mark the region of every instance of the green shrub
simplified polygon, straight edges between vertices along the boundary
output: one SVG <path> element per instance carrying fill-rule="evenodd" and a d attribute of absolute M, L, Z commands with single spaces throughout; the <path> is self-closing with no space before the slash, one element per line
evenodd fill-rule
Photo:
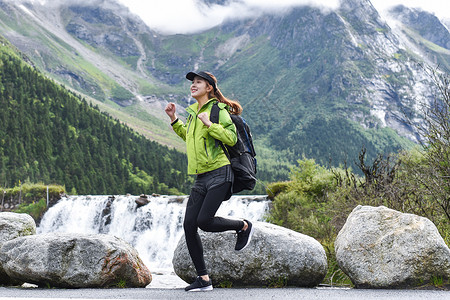
<path fill-rule="evenodd" d="M 268 194 L 270 199 L 274 199 L 275 196 L 281 193 L 286 191 L 288 189 L 290 182 L 284 181 L 282 182 L 278 182 L 272 183 L 268 185 L 268 191 L 266 191 Z"/>
<path fill-rule="evenodd" d="M 47 209 L 46 200 L 42 198 L 36 203 L 34 202 L 30 204 L 23 203 L 19 205 L 19 207 L 14 211 L 17 213 L 25 213 L 30 215 L 34 220 L 38 220 L 42 217 L 46 210 Z"/>
<path fill-rule="evenodd" d="M 347 285 L 351 284 L 350 280 L 339 268 L 336 261 L 334 249 L 334 242 L 337 232 L 332 222 L 333 218 L 332 210 L 329 208 L 328 197 L 336 191 L 338 187 L 337 185 L 336 174 L 345 173 L 342 169 L 329 170 L 316 164 L 314 160 L 304 158 L 298 161 L 298 166 L 293 168 L 291 172 L 291 181 L 271 184 L 270 188 L 276 191 L 270 212 L 266 219 L 269 222 L 285 227 L 312 237 L 318 240 L 325 248 L 328 260 L 329 270 L 324 282 L 333 285 Z"/>
<path fill-rule="evenodd" d="M 327 273 L 322 283 L 332 286 L 351 286 L 353 285 L 350 279 L 340 268 L 337 262 L 334 245 L 334 241 L 322 241 L 321 243 L 325 250 L 327 256 L 327 260 L 328 268 Z"/>
<path fill-rule="evenodd" d="M 19 201 L 19 197 L 21 203 L 28 203 L 28 204 L 39 201 L 39 199 L 47 197 L 47 186 L 48 186 L 49 199 L 59 199 L 61 195 L 65 193 L 65 188 L 59 185 L 46 185 L 42 183 L 24 183 L 24 184 L 10 188 L 4 189 L 5 193 L 5 198 L 15 199 L 15 200 Z"/>

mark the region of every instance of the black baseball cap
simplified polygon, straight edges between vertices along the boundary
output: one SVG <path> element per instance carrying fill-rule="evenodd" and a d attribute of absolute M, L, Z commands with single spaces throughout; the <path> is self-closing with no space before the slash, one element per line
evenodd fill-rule
<path fill-rule="evenodd" d="M 196 75 L 204 79 L 213 87 L 214 91 L 214 93 L 217 89 L 216 84 L 213 78 L 205 72 L 204 71 L 201 71 L 197 72 L 190 72 L 186 74 L 186 78 L 191 81 L 193 81 Z"/>

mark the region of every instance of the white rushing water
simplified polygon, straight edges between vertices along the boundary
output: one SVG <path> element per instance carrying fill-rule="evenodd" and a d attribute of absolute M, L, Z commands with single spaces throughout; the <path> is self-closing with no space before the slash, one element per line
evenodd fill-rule
<path fill-rule="evenodd" d="M 136 200 L 138 196 L 90 196 L 71 196 L 62 199 L 46 212 L 37 230 L 38 234 L 54 232 L 75 233 L 102 233 L 116 236 L 130 243 L 138 252 L 142 260 L 151 271 L 166 274 L 173 272 L 172 261 L 173 254 L 178 242 L 183 235 L 183 222 L 187 196 L 169 196 L 149 197 L 150 202 L 146 206 L 137 207 Z M 268 201 L 265 197 L 257 196 L 234 196 L 229 200 L 223 203 L 216 215 L 237 218 L 244 218 L 256 221 L 261 221 L 268 209 Z"/>

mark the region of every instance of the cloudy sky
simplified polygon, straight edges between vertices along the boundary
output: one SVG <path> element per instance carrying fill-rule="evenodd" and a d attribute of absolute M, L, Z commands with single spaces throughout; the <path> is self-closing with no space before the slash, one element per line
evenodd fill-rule
<path fill-rule="evenodd" d="M 219 24 L 225 19 L 237 16 L 245 17 L 263 11 L 281 12 L 288 7 L 305 4 L 312 4 L 320 6 L 326 9 L 334 8 L 338 6 L 339 0 L 241 0 L 239 4 L 234 4 L 226 7 L 217 5 L 207 8 L 198 5 L 199 0 L 118 0 L 122 3 L 129 7 L 132 12 L 138 15 L 153 29 L 165 34 L 184 33 L 191 33 L 210 28 Z M 397 4 L 403 4 L 409 7 L 419 7 L 425 10 L 435 13 L 435 15 L 441 18 L 450 18 L 450 1 L 446 0 L 371 0 L 372 4 L 381 12 L 388 7 Z"/>

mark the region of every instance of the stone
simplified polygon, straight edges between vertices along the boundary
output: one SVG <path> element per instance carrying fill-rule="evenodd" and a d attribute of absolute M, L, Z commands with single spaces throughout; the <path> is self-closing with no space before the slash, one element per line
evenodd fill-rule
<path fill-rule="evenodd" d="M 17 238 L 5 243 L 0 250 L 0 260 L 6 273 L 14 279 L 47 287 L 76 288 L 132 287 L 146 287 L 151 281 L 151 273 L 139 257 L 137 251 L 124 241 L 114 236 L 99 234 L 51 233 Z"/>
<path fill-rule="evenodd" d="M 36 234 L 36 223 L 30 215 L 21 213 L 5 212 L 0 212 L 0 245 L 7 241 L 14 239 L 21 236 L 33 235 Z"/>
<path fill-rule="evenodd" d="M 140 197 L 135 200 L 135 202 L 137 205 L 137 207 L 140 207 L 146 205 L 150 202 L 147 196 L 148 195 L 142 194 L 141 193 Z"/>
<path fill-rule="evenodd" d="M 0 249 L 5 242 L 6 242 L 22 236 L 32 235 L 36 233 L 36 223 L 30 215 L 26 214 L 22 214 L 10 212 L 0 212 Z M 0 264 L 0 284 L 7 285 L 17 284 L 21 284 L 21 282 L 12 279 L 7 275 L 3 269 L 1 262 Z"/>
<path fill-rule="evenodd" d="M 339 233 L 335 242 L 336 259 L 340 267 L 350 278 L 357 288 L 413 288 L 429 282 L 434 278 L 449 278 L 450 272 L 450 251 L 433 223 L 429 219 L 412 214 L 402 213 L 385 207 L 357 206 L 348 217 L 347 221 Z"/>
<path fill-rule="evenodd" d="M 232 231 L 219 233 L 209 233 L 199 230 L 203 245 L 206 265 L 214 285 L 219 286 L 247 287 L 254 286 L 285 286 L 314 287 L 321 283 L 327 272 L 327 259 L 324 249 L 320 243 L 313 238 L 297 232 L 272 224 L 261 222 L 253 222 L 254 234 L 249 246 L 240 252 L 234 250 L 236 238 Z M 180 240 L 174 253 L 173 264 L 175 272 L 180 278 L 189 283 L 193 282 L 197 275 L 187 249 L 184 236 Z"/>

